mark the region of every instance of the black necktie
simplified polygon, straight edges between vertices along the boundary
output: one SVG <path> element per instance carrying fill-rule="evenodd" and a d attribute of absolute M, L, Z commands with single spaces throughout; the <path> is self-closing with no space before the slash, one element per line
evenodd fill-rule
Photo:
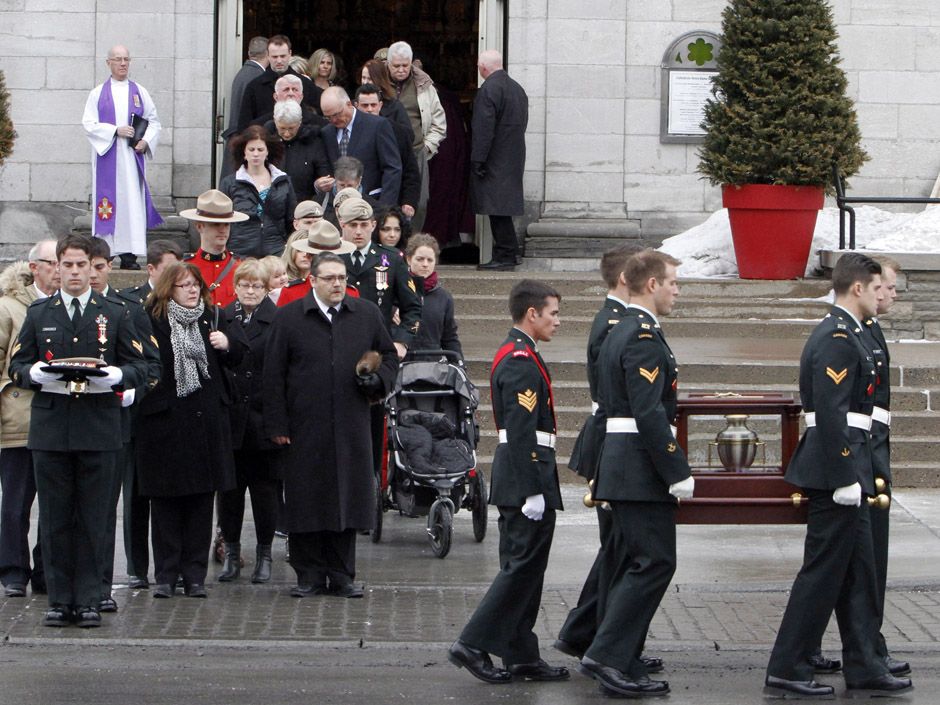
<path fill-rule="evenodd" d="M 72 306 L 73 310 L 71 318 L 73 329 L 77 329 L 81 318 L 81 309 L 79 300 L 76 298 L 72 298 Z"/>
<path fill-rule="evenodd" d="M 357 269 L 361 269 L 364 261 L 364 258 L 361 251 L 357 250 L 353 254 L 353 258 Z"/>
<path fill-rule="evenodd" d="M 344 157 L 348 155 L 347 154 L 350 136 L 348 127 L 343 129 L 343 131 L 341 139 L 339 143 L 339 152 L 340 156 Z"/>
<path fill-rule="evenodd" d="M 332 307 L 328 307 L 327 311 L 329 318 L 332 323 L 333 319 L 338 312 L 336 308 Z"/>

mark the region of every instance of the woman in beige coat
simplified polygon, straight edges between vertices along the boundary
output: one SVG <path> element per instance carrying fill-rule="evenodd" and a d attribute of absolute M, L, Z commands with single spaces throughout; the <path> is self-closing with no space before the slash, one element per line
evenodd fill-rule
<path fill-rule="evenodd" d="M 33 392 L 12 385 L 9 375 L 9 365 L 27 308 L 37 297 L 37 291 L 33 284 L 33 275 L 27 262 L 14 262 L 0 274 L 0 352 L 3 362 L 0 372 L 0 485 L 2 489 L 0 512 L 0 580 L 8 597 L 24 596 L 26 585 L 32 576 L 34 587 L 44 585 L 38 541 L 34 554 L 34 570 L 30 569 L 28 540 L 30 508 L 36 493 L 32 463 L 31 452 L 26 449 Z"/>

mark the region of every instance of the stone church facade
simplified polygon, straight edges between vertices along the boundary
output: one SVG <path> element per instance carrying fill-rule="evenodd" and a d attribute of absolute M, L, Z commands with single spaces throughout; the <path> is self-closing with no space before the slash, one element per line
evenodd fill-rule
<path fill-rule="evenodd" d="M 666 143 L 661 139 L 663 53 L 675 39 L 690 31 L 719 31 L 723 0 L 480 0 L 481 12 L 488 12 L 481 45 L 505 49 L 508 71 L 525 87 L 531 99 L 525 178 L 529 232 L 565 232 L 565 224 L 589 216 L 610 232 L 656 240 L 698 223 L 720 206 L 720 193 L 698 178 L 696 144 Z M 132 54 L 131 78 L 146 86 L 153 96 L 165 131 L 148 176 L 158 207 L 167 212 L 185 207 L 212 183 L 214 84 L 222 59 L 229 76 L 242 63 L 237 51 L 220 57 L 215 36 L 222 15 L 234 5 L 226 0 L 155 0 L 141 5 L 115 0 L 0 0 L 0 67 L 4 71 L 18 137 L 14 153 L 0 170 L 0 244 L 33 241 L 41 235 L 66 231 L 75 215 L 87 207 L 90 189 L 90 151 L 79 122 L 89 89 L 108 76 L 104 60 L 109 45 L 125 43 Z M 832 4 L 840 38 L 840 49 L 870 160 L 852 184 L 857 191 L 885 195 L 928 195 L 940 170 L 940 5 L 934 0 L 834 0 Z"/>

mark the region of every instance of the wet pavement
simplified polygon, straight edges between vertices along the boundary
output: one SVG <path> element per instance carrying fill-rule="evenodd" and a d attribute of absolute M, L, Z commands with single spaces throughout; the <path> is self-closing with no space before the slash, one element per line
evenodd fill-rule
<path fill-rule="evenodd" d="M 219 566 L 210 566 L 210 599 L 153 600 L 149 591 L 115 587 L 120 612 L 106 616 L 100 630 L 53 629 L 40 626 L 45 598 L 0 599 L 0 702 L 96 702 L 292 703 L 304 698 L 333 703 L 469 703 L 509 700 L 524 703 L 594 702 L 601 697 L 587 680 L 575 673 L 569 683 L 486 686 L 447 664 L 444 654 L 497 571 L 495 516 L 483 543 L 474 542 L 468 514 L 457 514 L 452 552 L 443 561 L 432 555 L 422 520 L 387 514 L 382 544 L 361 535 L 358 546 L 359 578 L 367 583 L 364 600 L 288 597 L 294 575 L 284 560 L 284 541 L 276 540 L 274 582 L 264 586 L 249 585 L 252 551 L 240 582 L 222 585 L 213 580 Z M 802 553 L 803 526 L 679 526 L 679 569 L 652 626 L 647 650 L 666 658 L 673 703 L 759 703 L 763 669 Z M 914 661 L 917 690 L 908 701 L 933 704 L 940 682 L 940 490 L 903 490 L 895 493 L 885 635 L 895 655 Z M 582 488 L 565 486 L 566 511 L 559 516 L 537 632 L 549 661 L 576 665 L 548 647 L 577 596 L 597 545 L 595 515 L 580 504 Z M 823 643 L 836 656 L 838 636 L 832 623 Z M 252 524 L 247 520 L 243 545 L 253 547 Z M 116 572 L 122 574 L 123 550 L 119 545 Z"/>

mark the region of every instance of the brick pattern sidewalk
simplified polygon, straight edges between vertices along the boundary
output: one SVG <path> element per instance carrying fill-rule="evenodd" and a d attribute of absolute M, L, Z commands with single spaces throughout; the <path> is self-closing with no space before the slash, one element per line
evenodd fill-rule
<path fill-rule="evenodd" d="M 44 596 L 0 601 L 0 639 L 18 640 L 74 638 L 129 640 L 157 640 L 180 639 L 281 641 L 304 640 L 333 641 L 452 642 L 486 590 L 479 586 L 450 587 L 368 586 L 363 600 L 346 600 L 328 597 L 296 599 L 287 595 L 288 585 L 282 583 L 264 586 L 210 584 L 208 601 L 178 596 L 171 600 L 154 600 L 149 591 L 114 590 L 121 611 L 115 615 L 103 615 L 104 627 L 95 630 L 55 629 L 40 626 L 46 603 Z M 672 586 L 653 622 L 649 640 L 652 648 L 667 649 L 688 644 L 715 644 L 719 648 L 770 648 L 788 598 L 784 591 L 699 591 L 681 586 L 679 593 Z M 940 645 L 940 590 L 889 590 L 884 631 L 890 647 L 902 650 Z M 550 644 L 578 596 L 577 589 L 547 588 L 536 632 L 544 644 Z M 826 641 L 839 640 L 832 619 Z"/>

